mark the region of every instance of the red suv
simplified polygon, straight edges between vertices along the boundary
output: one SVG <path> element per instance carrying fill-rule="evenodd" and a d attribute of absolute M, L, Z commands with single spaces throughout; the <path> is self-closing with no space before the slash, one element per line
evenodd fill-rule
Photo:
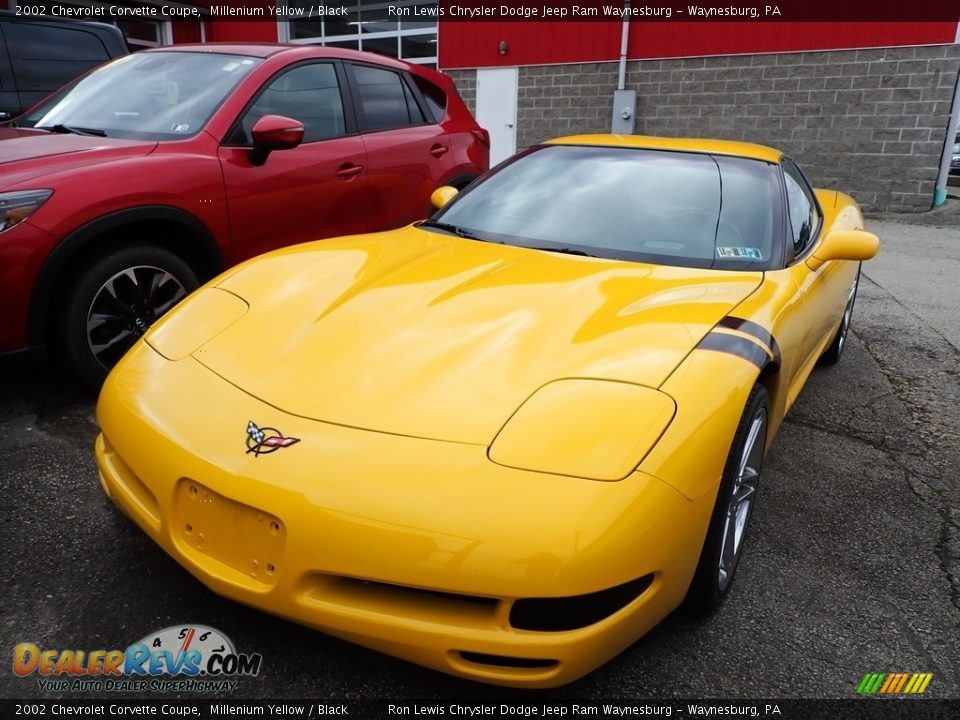
<path fill-rule="evenodd" d="M 52 344 L 77 374 L 96 383 L 152 321 L 201 283 L 232 264 L 277 247 L 320 238 L 394 228 L 428 215 L 432 190 L 441 185 L 464 186 L 488 168 L 489 138 L 470 114 L 448 77 L 427 69 L 381 56 L 316 46 L 225 45 L 209 44 L 143 52 L 117 59 L 62 90 L 0 132 L 0 331 L 0 354 Z"/>

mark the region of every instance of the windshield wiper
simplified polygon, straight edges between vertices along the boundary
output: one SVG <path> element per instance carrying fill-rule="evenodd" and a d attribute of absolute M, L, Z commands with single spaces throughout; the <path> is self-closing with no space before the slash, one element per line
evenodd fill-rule
<path fill-rule="evenodd" d="M 598 256 L 576 249 L 568 248 L 546 247 L 537 247 L 532 249 L 565 254 L 588 257 L 596 257 Z"/>
<path fill-rule="evenodd" d="M 57 124 L 49 126 L 36 126 L 36 129 L 46 130 L 53 133 L 68 134 L 74 134 L 87 136 L 106 137 L 107 133 L 105 131 L 95 128 L 88 128 L 62 124 Z"/>
<path fill-rule="evenodd" d="M 453 224 L 428 219 L 420 223 L 419 226 L 433 228 L 448 232 L 462 238 L 489 242 L 489 241 L 477 235 L 470 230 Z"/>

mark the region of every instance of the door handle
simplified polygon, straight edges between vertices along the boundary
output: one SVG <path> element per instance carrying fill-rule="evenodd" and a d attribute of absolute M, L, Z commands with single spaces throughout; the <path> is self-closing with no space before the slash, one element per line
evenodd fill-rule
<path fill-rule="evenodd" d="M 339 178 L 346 180 L 350 179 L 360 174 L 363 170 L 363 166 L 355 165 L 351 163 L 345 163 L 339 167 L 336 173 Z"/>
<path fill-rule="evenodd" d="M 449 148 L 439 144 L 437 144 L 431 147 L 430 152 L 433 156 L 439 158 L 448 152 Z"/>
<path fill-rule="evenodd" d="M 343 180 L 349 180 L 363 172 L 363 166 L 355 165 L 351 163 L 345 163 L 338 168 L 336 175 Z"/>

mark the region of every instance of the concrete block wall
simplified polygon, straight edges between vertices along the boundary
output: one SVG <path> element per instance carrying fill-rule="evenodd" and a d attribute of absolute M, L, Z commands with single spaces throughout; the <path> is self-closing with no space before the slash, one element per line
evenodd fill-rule
<path fill-rule="evenodd" d="M 476 71 L 472 70 L 452 70 L 444 72 L 453 79 L 456 84 L 459 93 L 472 113 L 476 114 Z"/>
<path fill-rule="evenodd" d="M 751 141 L 779 148 L 797 160 L 817 186 L 840 188 L 851 193 L 867 211 L 917 212 L 930 209 L 960 65 L 960 45 L 948 45 L 639 61 L 628 62 L 626 85 L 638 91 L 637 134 L 713 137 Z M 517 147 L 521 149 L 553 136 L 609 131 L 618 64 L 605 62 L 519 68 Z M 469 105 L 474 109 L 476 70 L 451 72 Z"/>

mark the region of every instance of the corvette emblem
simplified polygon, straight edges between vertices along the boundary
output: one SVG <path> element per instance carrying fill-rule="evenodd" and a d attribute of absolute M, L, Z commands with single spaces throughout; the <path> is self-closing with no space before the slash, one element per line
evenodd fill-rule
<path fill-rule="evenodd" d="M 253 452 L 257 456 L 274 452 L 278 449 L 288 447 L 300 441 L 299 438 L 285 437 L 277 429 L 270 427 L 259 428 L 253 421 L 248 421 L 246 442 L 247 448 L 247 453 Z"/>

